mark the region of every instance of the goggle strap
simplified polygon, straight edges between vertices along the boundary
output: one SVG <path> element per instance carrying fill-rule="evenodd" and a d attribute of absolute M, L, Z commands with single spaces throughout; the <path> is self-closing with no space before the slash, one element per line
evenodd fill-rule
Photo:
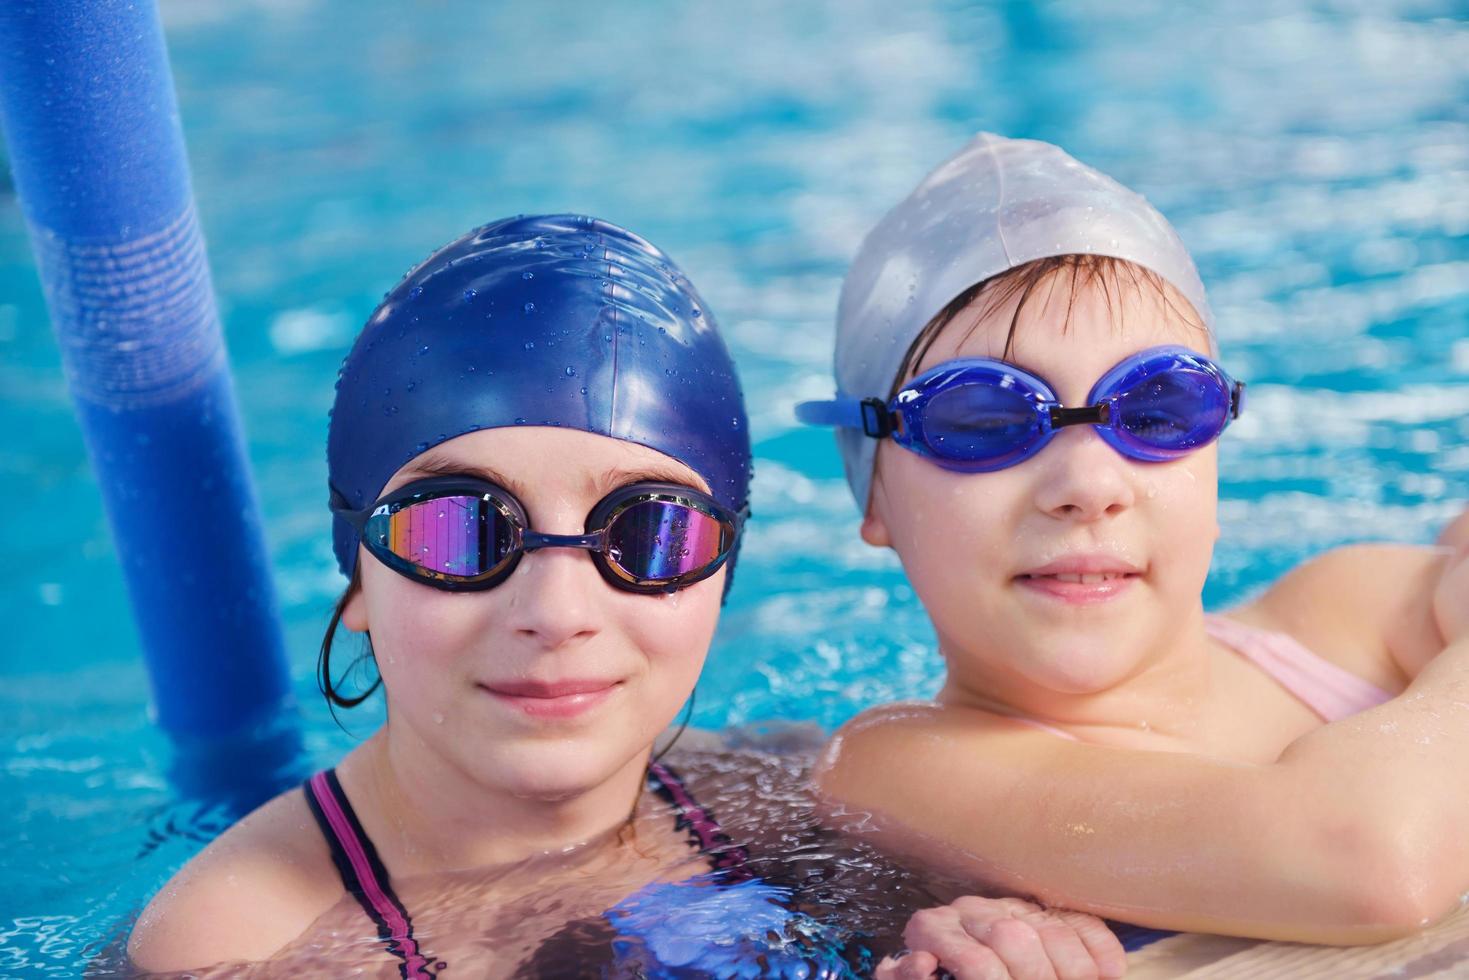
<path fill-rule="evenodd" d="M 374 504 L 360 510 L 353 509 L 346 497 L 334 487 L 329 486 L 329 508 L 334 515 L 344 520 L 360 533 L 365 525 L 366 521 L 374 509 Z"/>
<path fill-rule="evenodd" d="M 801 402 L 796 407 L 796 418 L 803 424 L 858 429 L 871 438 L 883 438 L 893 432 L 892 414 L 884 402 L 876 398 L 859 399 L 845 395 L 839 395 L 834 400 Z"/>

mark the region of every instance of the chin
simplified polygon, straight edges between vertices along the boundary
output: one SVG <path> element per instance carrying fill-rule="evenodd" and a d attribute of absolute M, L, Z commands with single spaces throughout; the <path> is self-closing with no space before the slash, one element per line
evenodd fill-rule
<path fill-rule="evenodd" d="M 577 740 L 561 740 L 555 742 L 514 747 L 502 755 L 496 765 L 496 780 L 512 795 L 521 798 L 551 802 L 569 799 L 596 789 L 617 774 L 626 762 L 610 753 L 607 746 L 592 746 Z"/>
<path fill-rule="evenodd" d="M 1135 651 L 1117 649 L 1097 643 L 1088 643 L 1078 636 L 1071 642 L 1062 641 L 1047 649 L 1035 650 L 1026 660 L 1031 666 L 1025 672 L 1032 682 L 1051 690 L 1068 695 L 1081 696 L 1101 693 L 1117 685 L 1135 673 L 1139 666 Z"/>

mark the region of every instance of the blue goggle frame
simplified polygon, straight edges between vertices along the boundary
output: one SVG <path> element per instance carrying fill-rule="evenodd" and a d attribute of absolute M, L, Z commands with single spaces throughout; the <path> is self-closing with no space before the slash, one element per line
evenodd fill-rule
<path fill-rule="evenodd" d="M 892 437 L 897 444 L 952 471 L 991 472 L 1021 463 L 1040 451 L 1064 427 L 1089 423 L 1109 445 L 1128 458 L 1149 462 L 1169 462 L 1210 444 L 1243 412 L 1245 383 L 1233 380 L 1215 361 L 1186 347 L 1169 345 L 1146 349 L 1123 360 L 1101 377 L 1092 388 L 1085 407 L 1063 407 L 1052 386 L 1041 377 L 1007 362 L 988 358 L 958 359 L 942 363 L 905 384 L 889 402 L 840 394 L 835 400 L 799 403 L 797 419 L 808 424 L 855 428 L 874 438 Z"/>

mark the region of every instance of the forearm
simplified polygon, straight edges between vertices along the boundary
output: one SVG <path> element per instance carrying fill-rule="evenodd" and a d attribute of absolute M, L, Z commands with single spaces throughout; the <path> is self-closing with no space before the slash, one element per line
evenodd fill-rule
<path fill-rule="evenodd" d="M 1445 705 L 1469 672 L 1469 650 L 1455 648 L 1401 699 L 1355 718 L 1318 729 L 1269 765 L 1240 764 L 1192 754 L 1120 749 L 1059 740 L 1007 728 L 975 736 L 970 719 L 942 710 L 889 712 L 874 723 L 851 725 L 834 744 L 817 773 L 827 794 L 875 815 L 892 846 L 926 849 L 946 845 L 950 860 L 981 889 L 991 888 L 1146 926 L 1335 944 L 1371 943 L 1405 935 L 1451 910 L 1460 885 L 1469 886 L 1461 830 L 1452 819 L 1469 799 L 1462 759 L 1469 756 L 1469 725 L 1456 721 L 1452 737 L 1430 728 L 1428 704 Z"/>
<path fill-rule="evenodd" d="M 1462 828 L 1469 798 L 1469 676 L 1469 636 L 1449 645 L 1425 667 L 1401 695 L 1382 705 L 1314 731 L 1289 747 L 1277 764 L 1289 778 L 1325 797 L 1310 809 L 1324 832 L 1343 826 L 1353 852 L 1344 859 L 1369 882 L 1380 885 L 1383 904 L 1396 902 L 1403 908 L 1380 910 L 1397 922 L 1435 920 L 1453 909 L 1469 886 L 1469 837 Z"/>

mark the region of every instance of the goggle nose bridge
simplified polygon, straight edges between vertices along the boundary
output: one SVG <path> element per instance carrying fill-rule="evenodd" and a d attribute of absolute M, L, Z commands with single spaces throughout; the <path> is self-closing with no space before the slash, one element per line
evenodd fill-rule
<path fill-rule="evenodd" d="M 1059 429 L 1069 426 L 1085 424 L 1106 425 L 1110 422 L 1111 402 L 1105 401 L 1092 406 L 1073 408 L 1054 406 L 1049 409 L 1049 421 L 1052 429 Z"/>
<path fill-rule="evenodd" d="M 521 532 L 520 540 L 521 550 L 529 552 L 549 547 L 576 548 L 593 551 L 601 550 L 603 534 L 599 533 L 578 535 L 549 534 L 526 530 Z"/>

